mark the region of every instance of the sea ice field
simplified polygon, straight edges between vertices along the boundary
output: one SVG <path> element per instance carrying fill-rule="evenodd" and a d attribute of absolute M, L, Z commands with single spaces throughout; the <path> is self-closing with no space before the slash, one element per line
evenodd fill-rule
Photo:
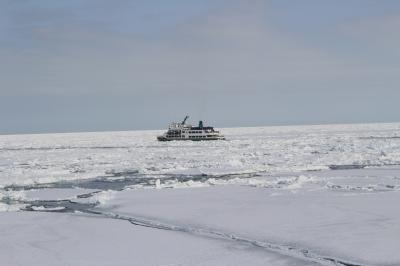
<path fill-rule="evenodd" d="M 198 142 L 186 141 L 158 142 L 155 137 L 163 131 L 145 131 L 20 135 L 0 135 L 0 265 L 165 265 L 338 265 L 342 266 L 371 265 L 400 265 L 400 123 L 386 124 L 366 124 L 232 128 L 221 129 L 227 140 Z"/>

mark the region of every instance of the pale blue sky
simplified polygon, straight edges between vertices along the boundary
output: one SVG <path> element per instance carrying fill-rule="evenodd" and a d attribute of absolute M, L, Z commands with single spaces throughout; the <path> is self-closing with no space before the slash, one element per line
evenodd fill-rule
<path fill-rule="evenodd" d="M 399 121 L 400 107 L 400 2 L 395 0 L 340 0 L 332 1 L 310 0 L 297 1 L 291 0 L 242 1 L 204 0 L 137 1 L 73 0 L 64 1 L 42 0 L 0 0 L 0 134 L 23 133 L 149 129 L 165 128 L 171 120 L 180 120 L 188 113 L 194 120 L 202 119 L 219 127 L 300 124 L 384 122 Z"/>

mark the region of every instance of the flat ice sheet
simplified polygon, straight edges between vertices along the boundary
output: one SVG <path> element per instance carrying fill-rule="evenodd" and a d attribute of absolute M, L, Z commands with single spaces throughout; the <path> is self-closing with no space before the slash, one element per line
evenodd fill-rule
<path fill-rule="evenodd" d="M 198 228 L 206 228 L 238 236 L 279 245 L 283 248 L 290 246 L 299 250 L 307 250 L 323 257 L 333 258 L 348 262 L 377 265 L 400 265 L 400 254 L 398 250 L 400 243 L 400 209 L 397 204 L 400 200 L 400 192 L 396 191 L 379 193 L 352 193 L 318 188 L 294 191 L 290 190 L 283 190 L 277 191 L 273 189 L 242 186 L 218 186 L 206 188 L 183 189 L 147 190 L 130 190 L 119 193 L 108 203 L 108 207 L 103 207 L 107 211 L 134 217 L 141 217 L 147 219 L 175 225 Z"/>
<path fill-rule="evenodd" d="M 303 261 L 294 259 L 254 248 L 220 240 L 203 238 L 175 232 L 135 226 L 126 221 L 91 217 L 77 214 L 11 212 L 2 212 L 0 216 L 0 265 L 38 265 L 45 266 L 72 265 L 76 266 L 147 265 L 276 265 L 295 265 L 307 263 Z"/>

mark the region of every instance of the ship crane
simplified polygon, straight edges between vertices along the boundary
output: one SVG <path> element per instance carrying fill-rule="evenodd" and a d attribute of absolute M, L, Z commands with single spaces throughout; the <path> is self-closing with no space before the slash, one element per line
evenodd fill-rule
<path fill-rule="evenodd" d="M 190 116 L 185 116 L 185 117 L 181 124 L 184 125 L 185 125 L 186 122 L 189 117 Z"/>

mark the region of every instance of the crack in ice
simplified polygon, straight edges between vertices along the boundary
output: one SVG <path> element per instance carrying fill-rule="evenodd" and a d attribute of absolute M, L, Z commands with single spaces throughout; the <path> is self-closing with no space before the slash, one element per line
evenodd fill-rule
<path fill-rule="evenodd" d="M 181 232 L 204 237 L 221 239 L 239 242 L 239 243 L 253 246 L 284 255 L 317 263 L 321 265 L 352 266 L 367 266 L 364 264 L 357 263 L 319 255 L 307 249 L 281 244 L 271 243 L 273 242 L 262 241 L 244 237 L 237 235 L 205 228 L 169 224 L 157 221 L 142 218 L 127 216 L 108 212 L 104 212 L 88 209 L 81 212 L 97 215 L 108 218 L 127 221 L 134 225 L 169 231 Z"/>
<path fill-rule="evenodd" d="M 100 203 L 82 203 L 71 200 L 37 200 L 33 201 L 23 201 L 23 203 L 28 204 L 23 210 L 26 211 L 41 212 L 84 213 L 101 217 L 126 221 L 136 226 L 140 226 L 154 229 L 185 233 L 198 236 L 215 239 L 219 239 L 236 242 L 245 245 L 249 245 L 260 248 L 283 255 L 327 266 L 364 266 L 363 264 L 347 261 L 340 259 L 320 255 L 304 248 L 282 244 L 275 243 L 253 239 L 238 235 L 215 230 L 208 228 L 197 227 L 171 224 L 139 217 L 128 216 L 110 212 L 105 212 L 94 209 Z M 94 195 L 100 191 L 84 194 L 77 197 L 79 198 L 83 197 L 86 198 Z"/>

